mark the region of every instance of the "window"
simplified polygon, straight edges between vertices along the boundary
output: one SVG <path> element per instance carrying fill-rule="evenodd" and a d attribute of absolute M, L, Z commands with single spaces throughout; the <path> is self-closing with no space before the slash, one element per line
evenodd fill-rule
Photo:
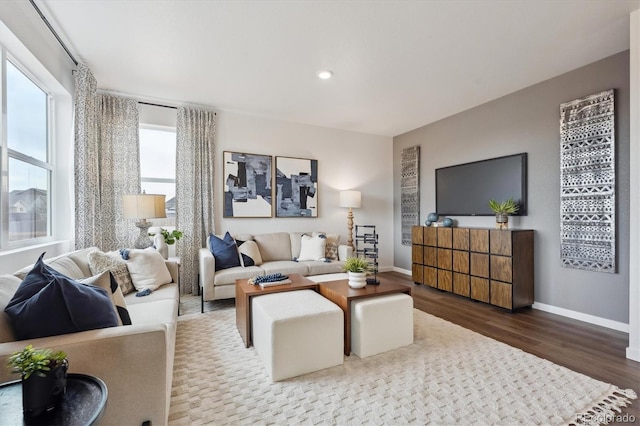
<path fill-rule="evenodd" d="M 0 243 L 0 248 L 8 248 L 38 243 L 51 236 L 51 210 L 53 167 L 51 159 L 51 141 L 49 128 L 52 98 L 17 62 L 7 57 L 7 51 L 2 49 L 2 78 L 4 98 L 2 102 L 6 116 L 6 127 L 2 132 L 1 148 L 3 191 L 0 195 L 2 202 L 2 237 Z"/>
<path fill-rule="evenodd" d="M 139 132 L 140 140 L 140 154 L 141 184 L 142 190 L 149 194 L 164 194 L 166 198 L 166 211 L 167 219 L 164 224 L 155 219 L 153 224 L 164 225 L 175 225 L 176 189 L 176 176 L 175 172 L 176 156 L 176 133 L 175 128 L 161 126 L 141 125 Z"/>

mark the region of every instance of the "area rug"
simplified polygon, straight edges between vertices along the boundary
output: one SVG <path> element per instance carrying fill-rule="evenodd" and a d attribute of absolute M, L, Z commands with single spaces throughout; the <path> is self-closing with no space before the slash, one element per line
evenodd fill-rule
<path fill-rule="evenodd" d="M 603 423 L 637 396 L 633 390 L 624 390 L 578 373 L 418 310 L 414 310 L 415 344 L 364 359 L 354 356 L 346 357 L 343 365 L 275 383 L 271 382 L 254 348 L 245 348 L 235 325 L 235 309 L 228 309 L 180 317 L 178 324 L 172 395 L 169 423 L 175 425 L 209 424 L 222 425 L 401 425 L 405 424 L 482 425 L 546 425 Z"/>

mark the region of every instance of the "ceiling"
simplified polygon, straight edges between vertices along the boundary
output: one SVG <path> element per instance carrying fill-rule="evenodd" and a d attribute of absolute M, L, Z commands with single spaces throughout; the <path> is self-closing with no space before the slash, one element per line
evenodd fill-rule
<path fill-rule="evenodd" d="M 173 105 L 190 104 L 208 105 L 214 109 L 385 136 L 395 136 L 606 57 L 629 48 L 629 13 L 640 7 L 640 0 L 477 0 L 381 1 L 297 0 L 273 1 L 139 0 L 35 0 L 77 59 L 87 64 L 97 79 L 99 88 L 134 95 L 140 99 Z M 332 69 L 334 77 L 326 81 L 316 78 L 320 69 Z"/>

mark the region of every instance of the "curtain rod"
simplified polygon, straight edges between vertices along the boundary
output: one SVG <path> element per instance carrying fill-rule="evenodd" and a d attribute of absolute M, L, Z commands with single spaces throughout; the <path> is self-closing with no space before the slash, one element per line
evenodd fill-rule
<path fill-rule="evenodd" d="M 160 107 L 173 109 L 177 109 L 179 107 L 173 106 L 165 105 L 154 103 L 146 102 L 142 101 L 138 101 L 138 104 Z M 215 113 L 214 111 L 214 115 L 217 115 L 216 111 Z"/>
<path fill-rule="evenodd" d="M 146 102 L 140 101 L 138 101 L 138 104 L 160 107 L 166 108 L 177 109 L 177 107 L 173 106 L 159 104 Z"/>
<path fill-rule="evenodd" d="M 75 65 L 78 66 L 78 62 L 75 58 L 62 40 L 44 15 L 35 3 L 34 0 L 29 0 L 29 1 L 40 17 L 56 39 L 61 46 L 65 51 Z"/>

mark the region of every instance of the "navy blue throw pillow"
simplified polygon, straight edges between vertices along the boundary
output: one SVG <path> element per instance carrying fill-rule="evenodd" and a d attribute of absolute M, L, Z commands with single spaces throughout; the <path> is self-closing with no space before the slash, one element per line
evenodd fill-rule
<path fill-rule="evenodd" d="M 118 320 L 109 296 L 106 291 L 98 287 L 83 285 L 56 271 L 43 262 L 44 252 L 27 275 L 4 310 L 10 318 L 16 338 L 20 340 L 64 334 L 102 328 L 118 326 Z"/>
<path fill-rule="evenodd" d="M 217 271 L 237 266 L 241 266 L 237 248 L 235 241 L 227 231 L 223 239 L 221 239 L 211 233 L 209 237 L 209 247 L 212 254 L 215 258 L 215 271 Z"/>

